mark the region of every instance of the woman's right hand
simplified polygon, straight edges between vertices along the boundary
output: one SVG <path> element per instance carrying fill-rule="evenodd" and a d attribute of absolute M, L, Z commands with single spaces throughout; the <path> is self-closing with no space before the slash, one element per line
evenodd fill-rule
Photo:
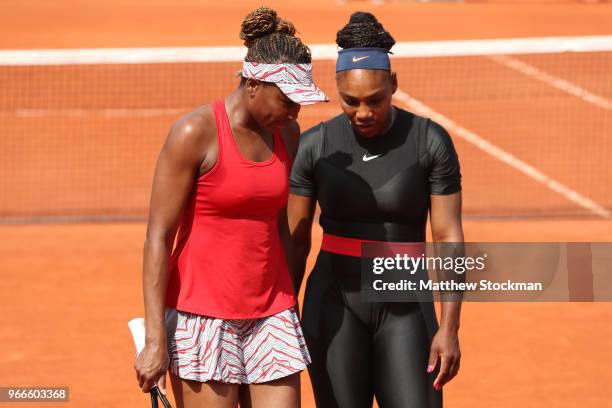
<path fill-rule="evenodd" d="M 159 385 L 160 391 L 165 394 L 166 393 L 165 384 L 165 376 L 169 363 L 169 358 L 167 348 L 161 345 L 152 344 L 150 347 L 147 343 L 135 360 L 134 367 L 136 371 L 139 384 L 143 392 L 148 393 L 153 386 Z"/>

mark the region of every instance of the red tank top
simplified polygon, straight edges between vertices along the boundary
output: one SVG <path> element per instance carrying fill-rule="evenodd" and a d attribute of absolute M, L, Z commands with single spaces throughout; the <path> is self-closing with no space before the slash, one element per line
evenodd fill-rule
<path fill-rule="evenodd" d="M 272 315 L 295 305 L 296 300 L 277 226 L 277 216 L 287 203 L 290 160 L 280 134 L 273 134 L 274 151 L 271 158 L 263 163 L 246 160 L 239 151 L 232 134 L 224 103 L 221 99 L 212 105 L 217 128 L 218 156 L 214 167 L 198 179 L 185 209 L 179 229 L 176 246 L 169 262 L 170 274 L 165 305 L 183 311 L 224 319 L 248 319 Z"/>

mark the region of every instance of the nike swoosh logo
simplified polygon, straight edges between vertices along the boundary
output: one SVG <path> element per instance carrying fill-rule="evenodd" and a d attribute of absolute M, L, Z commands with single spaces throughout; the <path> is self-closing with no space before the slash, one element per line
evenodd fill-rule
<path fill-rule="evenodd" d="M 352 62 L 355 63 L 365 59 L 369 58 L 370 56 L 357 57 L 353 56 L 352 58 Z"/>
<path fill-rule="evenodd" d="M 363 158 L 362 158 L 364 162 L 366 162 L 374 159 L 380 156 L 380 153 L 379 155 L 369 156 L 368 158 L 368 156 L 364 154 Z"/>

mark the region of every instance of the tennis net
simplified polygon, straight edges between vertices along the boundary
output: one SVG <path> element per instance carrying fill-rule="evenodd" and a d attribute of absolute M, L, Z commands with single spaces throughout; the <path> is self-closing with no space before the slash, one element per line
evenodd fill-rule
<path fill-rule="evenodd" d="M 462 164 L 465 216 L 476 217 L 583 216 L 612 217 L 612 173 L 607 165 L 612 154 L 612 36 L 600 36 L 398 43 L 394 48 L 391 64 L 398 75 L 399 89 L 394 98 L 395 105 L 436 120 L 451 132 Z M 0 51 L 0 223 L 145 220 L 155 161 L 168 129 L 177 118 L 194 108 L 231 93 L 239 84 L 236 75 L 245 52 L 244 47 L 194 47 L 182 48 L 50 50 Z M 340 113 L 334 82 L 335 45 L 313 45 L 315 79 L 333 101 L 301 109 L 300 126 L 305 129 Z"/>

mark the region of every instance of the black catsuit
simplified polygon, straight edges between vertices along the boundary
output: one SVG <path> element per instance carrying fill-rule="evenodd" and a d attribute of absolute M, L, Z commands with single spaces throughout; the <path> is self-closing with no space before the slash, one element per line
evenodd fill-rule
<path fill-rule="evenodd" d="M 302 135 L 291 175 L 291 193 L 316 199 L 321 207 L 320 223 L 325 233 L 343 237 L 380 241 L 407 242 L 424 242 L 431 194 L 451 194 L 461 191 L 459 162 L 452 142 L 447 132 L 436 123 L 395 107 L 397 114 L 394 122 L 386 134 L 370 139 L 363 138 L 355 134 L 346 115 L 342 114 L 309 130 Z M 313 362 L 309 367 L 317 408 L 371 408 L 374 394 L 381 408 L 442 407 L 442 395 L 432 387 L 437 372 L 426 374 L 431 340 L 438 327 L 432 303 L 366 303 L 360 301 L 360 258 L 321 251 L 307 283 L 302 324 Z"/>

